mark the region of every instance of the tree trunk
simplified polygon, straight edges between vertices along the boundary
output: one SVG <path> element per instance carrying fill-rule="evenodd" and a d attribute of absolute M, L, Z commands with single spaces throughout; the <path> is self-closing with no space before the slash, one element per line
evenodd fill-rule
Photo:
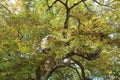
<path fill-rule="evenodd" d="M 54 65 L 54 57 L 49 56 L 44 65 L 44 68 L 41 68 L 39 65 L 36 69 L 36 80 L 47 80 L 48 78 L 48 76 L 51 70 Z"/>
<path fill-rule="evenodd" d="M 36 80 L 42 80 L 40 79 L 41 77 L 41 71 L 40 67 L 41 66 L 37 67 L 36 72 Z"/>

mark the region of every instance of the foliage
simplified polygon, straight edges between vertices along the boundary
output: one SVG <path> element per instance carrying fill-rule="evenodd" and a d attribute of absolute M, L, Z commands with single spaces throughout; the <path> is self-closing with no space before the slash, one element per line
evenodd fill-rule
<path fill-rule="evenodd" d="M 68 80 L 66 79 L 75 80 L 80 80 L 78 79 L 85 80 L 90 79 L 92 74 L 92 78 L 97 76 L 105 79 L 120 78 L 120 73 L 119 75 L 120 70 L 119 65 L 120 67 L 120 14 L 120 5 L 119 7 L 120 1 L 118 0 L 108 0 L 106 1 L 102 0 L 99 2 L 96 0 L 38 0 L 18 0 L 14 3 L 12 3 L 8 0 L 0 1 L 0 59 L 0 80 L 31 80 L 31 78 L 38 80 L 45 80 L 49 78 L 51 80 Z M 67 63 L 63 61 L 68 60 Z"/>

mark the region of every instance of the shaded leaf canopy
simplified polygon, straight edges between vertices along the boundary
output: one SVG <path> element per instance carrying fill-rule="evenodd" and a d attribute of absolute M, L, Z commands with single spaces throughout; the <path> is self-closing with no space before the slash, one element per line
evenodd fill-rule
<path fill-rule="evenodd" d="M 94 77 L 98 76 L 99 77 L 103 77 L 104 79 L 111 78 L 120 78 L 120 73 L 119 75 L 120 70 L 119 65 L 120 67 L 120 1 L 118 0 L 60 0 L 16 0 L 15 2 L 11 2 L 11 0 L 2 0 L 0 3 L 0 80 L 24 80 L 30 78 L 36 78 L 36 68 L 40 67 L 43 73 L 40 73 L 46 77 L 52 80 L 61 80 L 61 78 L 67 80 L 67 78 L 75 80 L 84 79 L 89 78 L 91 74 Z M 73 61 L 73 64 L 68 61 L 67 66 L 63 61 L 66 57 L 69 61 Z M 81 67 L 81 63 L 82 65 L 84 67 Z M 39 80 L 38 78 L 35 80 Z"/>

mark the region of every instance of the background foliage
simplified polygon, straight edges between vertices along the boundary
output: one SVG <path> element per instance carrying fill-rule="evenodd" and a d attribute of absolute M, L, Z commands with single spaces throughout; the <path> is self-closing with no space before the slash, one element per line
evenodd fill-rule
<path fill-rule="evenodd" d="M 64 24 L 66 17 L 66 9 L 64 5 L 59 2 L 50 7 L 47 4 L 46 0 L 18 0 L 14 1 L 10 0 L 2 0 L 0 3 L 0 80 L 30 80 L 30 78 L 36 79 L 36 69 L 39 65 L 41 69 L 50 69 L 59 64 L 68 53 L 72 50 L 86 52 L 84 53 L 78 53 L 85 55 L 87 52 L 90 56 L 98 47 L 102 48 L 102 52 L 99 58 L 95 60 L 91 61 L 85 59 L 78 56 L 73 56 L 74 59 L 82 63 L 85 68 L 85 73 L 88 78 L 93 77 L 91 78 L 98 77 L 102 77 L 106 80 L 107 79 L 111 79 L 120 78 L 120 36 L 120 0 L 102 0 L 98 3 L 93 0 L 85 0 L 78 5 L 73 8 L 70 12 L 70 16 L 71 16 L 69 20 L 68 29 L 64 28 L 65 24 Z M 63 67 L 54 72 L 49 78 L 52 80 L 67 80 L 68 77 L 71 80 L 79 80 L 79 75 L 74 71 L 76 70 L 69 67 Z M 37 49 L 43 46 L 51 50 L 45 54 Z M 68 0 L 68 7 L 70 7 L 75 3 L 79 2 L 81 0 Z M 50 36 L 49 35 L 53 36 L 49 38 L 46 43 L 42 43 L 46 36 Z M 51 5 L 54 3 L 54 0 L 48 0 L 48 4 Z M 73 66 L 78 70 L 78 72 L 82 75 L 79 67 L 75 64 L 77 66 Z M 69 45 L 65 45 L 63 44 L 69 41 Z M 51 61 L 50 64 L 45 63 L 48 61 Z M 65 39 L 63 33 L 65 33 L 66 38 Z M 63 0 L 57 0 L 59 1 L 66 2 Z M 52 60 L 48 60 L 50 56 Z M 81 75 L 81 80 L 83 79 Z"/>

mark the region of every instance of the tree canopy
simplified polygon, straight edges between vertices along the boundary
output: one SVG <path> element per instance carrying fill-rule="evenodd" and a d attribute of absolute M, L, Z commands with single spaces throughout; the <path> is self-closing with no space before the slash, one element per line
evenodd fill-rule
<path fill-rule="evenodd" d="M 0 80 L 91 80 L 97 77 L 101 77 L 105 80 L 110 79 L 119 80 L 120 78 L 120 0 L 2 0 L 0 3 Z"/>

